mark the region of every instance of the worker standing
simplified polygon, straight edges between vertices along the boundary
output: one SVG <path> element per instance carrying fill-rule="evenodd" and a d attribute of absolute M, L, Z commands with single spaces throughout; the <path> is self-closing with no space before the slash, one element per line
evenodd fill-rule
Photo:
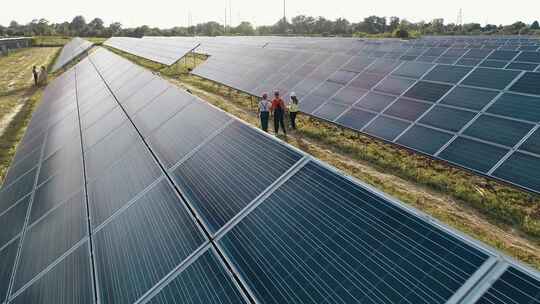
<path fill-rule="evenodd" d="M 270 114 L 271 103 L 268 99 L 268 95 L 269 94 L 265 93 L 262 96 L 262 98 L 259 103 L 258 110 L 257 114 L 260 119 L 261 123 L 261 127 L 263 131 L 268 132 L 268 122 Z"/>
<path fill-rule="evenodd" d="M 38 80 L 39 74 L 38 70 L 36 66 L 33 66 L 32 71 L 34 81 L 36 88 L 38 85 Z"/>
<path fill-rule="evenodd" d="M 284 122 L 284 116 L 286 109 L 286 108 L 285 104 L 278 91 L 277 90 L 274 94 L 274 98 L 272 101 L 271 107 L 270 111 L 273 113 L 274 119 L 274 129 L 276 136 L 277 134 L 278 136 L 280 125 L 283 130 L 284 135 L 286 136 L 286 130 Z"/>
<path fill-rule="evenodd" d="M 291 103 L 290 101 L 289 107 L 289 111 L 291 127 L 294 130 L 296 130 L 296 118 L 299 111 L 299 109 L 298 100 L 296 95 L 293 91 L 290 95 Z"/>

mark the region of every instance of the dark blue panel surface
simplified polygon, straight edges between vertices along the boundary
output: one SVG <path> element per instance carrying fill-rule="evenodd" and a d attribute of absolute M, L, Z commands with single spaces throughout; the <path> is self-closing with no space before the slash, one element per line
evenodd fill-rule
<path fill-rule="evenodd" d="M 528 188 L 534 191 L 540 191 L 540 173 L 538 169 L 540 166 L 540 157 L 531 156 L 520 152 L 516 152 L 509 157 L 493 174 L 495 176 Z"/>
<path fill-rule="evenodd" d="M 38 303 L 41 304 L 89 304 L 94 303 L 94 296 L 92 280 L 92 273 L 89 254 L 88 244 L 84 243 L 50 270 L 46 273 L 9 303 L 18 304 Z"/>
<path fill-rule="evenodd" d="M 403 64 L 395 71 L 391 74 L 398 76 L 409 77 L 418 79 L 430 69 L 433 67 L 433 64 L 417 62 L 407 62 Z"/>
<path fill-rule="evenodd" d="M 487 110 L 487 112 L 500 115 L 507 116 L 519 119 L 527 120 L 533 122 L 540 122 L 540 97 L 534 97 L 515 94 L 507 93 L 504 94 L 491 105 Z"/>
<path fill-rule="evenodd" d="M 463 134 L 489 141 L 512 147 L 520 141 L 533 127 L 533 125 L 501 118 L 483 115 L 478 118 L 465 130 Z"/>
<path fill-rule="evenodd" d="M 191 157 L 183 163 L 173 172 L 177 183 L 186 197 L 200 214 L 212 232 L 215 232 L 231 219 L 300 159 L 301 155 L 252 129 L 235 121 L 220 134 L 205 145 Z"/>
<path fill-rule="evenodd" d="M 485 254 L 365 190 L 342 177 L 310 162 L 222 238 L 219 243 L 257 298 L 262 303 L 444 303 L 465 283 L 487 258 Z"/>
<path fill-rule="evenodd" d="M 448 95 L 444 97 L 441 103 L 464 108 L 475 110 L 480 110 L 498 95 L 498 92 L 474 88 L 462 87 L 457 86 Z"/>
<path fill-rule="evenodd" d="M 536 72 L 527 72 L 514 84 L 512 86 L 509 90 L 521 93 L 540 95 L 540 73 Z"/>
<path fill-rule="evenodd" d="M 384 113 L 384 114 L 412 121 L 414 121 L 417 119 L 426 111 L 432 106 L 432 104 L 424 103 L 411 100 L 404 98 L 400 98 L 389 107 Z"/>
<path fill-rule="evenodd" d="M 0 216 L 0 249 L 8 242 L 21 232 L 25 221 L 28 208 L 30 200 L 30 195 L 25 198 L 21 200 L 15 205 L 13 206 Z"/>
<path fill-rule="evenodd" d="M 19 244 L 19 239 L 16 239 L 11 243 L 0 250 L 0 300 L 4 300 L 6 297 L 12 273 L 13 267 L 14 266 Z"/>
<path fill-rule="evenodd" d="M 356 130 L 360 130 L 370 121 L 377 115 L 375 114 L 358 109 L 352 108 L 341 116 L 336 122 L 348 128 Z"/>
<path fill-rule="evenodd" d="M 100 283 L 101 303 L 133 303 L 205 242 L 205 238 L 181 201 L 166 181 L 161 181 L 141 197 L 131 206 L 94 235 L 94 245 L 97 274 Z"/>
<path fill-rule="evenodd" d="M 428 112 L 419 122 L 425 124 L 450 131 L 457 132 L 471 120 L 475 117 L 476 113 L 440 106 L 436 106 Z"/>
<path fill-rule="evenodd" d="M 164 124 L 157 130 L 153 134 L 150 138 L 151 145 L 169 168 L 178 162 L 183 157 L 200 144 L 209 136 L 224 125 L 231 118 L 216 110 L 200 102 L 194 102 L 185 108 Z"/>
<path fill-rule="evenodd" d="M 372 122 L 370 124 L 365 130 L 369 134 L 391 141 L 393 140 L 408 127 L 410 123 L 405 122 L 400 120 L 390 118 L 382 116 L 380 116 Z"/>
<path fill-rule="evenodd" d="M 424 127 L 415 125 L 401 136 L 397 141 L 398 143 L 425 153 L 432 154 L 436 152 L 445 144 L 452 138 L 452 135 L 442 132 Z"/>
<path fill-rule="evenodd" d="M 183 303 L 198 304 L 229 304 L 246 303 L 246 302 L 219 260 L 211 250 L 207 250 L 204 254 L 184 270 L 170 283 L 159 292 L 149 303 L 152 304 L 179 304 Z"/>
<path fill-rule="evenodd" d="M 397 98 L 394 96 L 371 92 L 366 94 L 363 98 L 356 103 L 355 106 L 374 111 L 378 112 L 382 110 L 387 107 L 390 103 Z"/>
<path fill-rule="evenodd" d="M 374 90 L 396 95 L 401 95 L 405 91 L 412 85 L 414 84 L 415 80 L 393 77 L 388 77 L 383 80 L 380 84 L 375 87 Z"/>
<path fill-rule="evenodd" d="M 455 140 L 439 155 L 441 158 L 462 166 L 479 171 L 486 174 L 509 150 L 460 137 Z"/>
<path fill-rule="evenodd" d="M 519 304 L 523 303 L 532 304 L 540 304 L 540 279 L 533 277 L 526 273 L 514 267 L 510 267 L 494 283 L 476 304 L 501 304 L 512 303 Z"/>
<path fill-rule="evenodd" d="M 540 129 L 537 129 L 523 144 L 520 148 L 520 149 L 540 155 Z"/>
<path fill-rule="evenodd" d="M 87 226 L 87 217 L 85 201 L 82 193 L 78 193 L 68 201 L 52 211 L 46 216 L 34 225 L 27 229 L 24 240 L 13 290 L 17 290 L 27 283 L 36 275 L 42 271 L 83 238 L 88 235 Z"/>
<path fill-rule="evenodd" d="M 519 74 L 520 72 L 511 70 L 507 70 L 486 68 L 476 68 L 461 84 L 466 85 L 502 90 L 506 88 Z"/>
<path fill-rule="evenodd" d="M 33 190 L 37 169 L 33 169 L 22 176 L 11 184 L 4 187 L 0 190 L 0 213 L 5 211 L 12 206 L 22 198 Z"/>
<path fill-rule="evenodd" d="M 471 68 L 461 66 L 443 65 L 438 65 L 433 69 L 422 79 L 427 80 L 452 83 L 456 83 L 460 81 L 465 75 L 471 71 Z"/>
<path fill-rule="evenodd" d="M 94 229 L 137 195 L 153 182 L 161 175 L 161 171 L 144 144 L 140 141 L 130 150 L 116 163 L 94 181 L 88 185 L 88 193 L 89 205 L 92 211 L 92 229 Z M 122 184 L 122 187 L 117 186 Z"/>
<path fill-rule="evenodd" d="M 420 81 L 405 93 L 405 96 L 408 97 L 434 102 L 440 99 L 451 87 L 450 85 L 428 82 Z"/>

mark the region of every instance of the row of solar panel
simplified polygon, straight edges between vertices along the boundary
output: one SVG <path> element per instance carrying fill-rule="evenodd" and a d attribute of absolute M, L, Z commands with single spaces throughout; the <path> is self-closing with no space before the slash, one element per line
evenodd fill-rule
<path fill-rule="evenodd" d="M 429 53 L 443 52 L 450 48 L 458 50 L 451 50 L 457 52 L 463 49 L 474 49 L 489 50 L 493 49 L 510 50 L 523 50 L 532 51 L 539 49 L 540 45 L 526 40 L 513 44 L 508 44 L 503 41 L 489 44 L 455 44 L 427 43 L 423 40 L 404 41 L 387 39 L 383 40 L 364 40 L 345 38 L 314 38 L 292 37 L 255 37 L 145 37 L 141 39 L 122 37 L 112 37 L 104 44 L 138 56 L 168 65 L 175 63 L 198 45 L 197 52 L 212 55 L 220 53 L 230 53 L 231 49 L 237 49 L 241 47 L 255 49 L 264 48 L 278 50 L 300 50 L 312 52 L 343 53 L 354 55 L 368 53 L 375 56 L 384 57 L 401 58 L 405 60 L 415 60 L 430 61 L 441 54 L 431 55 Z M 427 56 L 417 56 L 425 52 Z M 464 61 L 464 64 L 470 65 L 470 62 Z"/>
<path fill-rule="evenodd" d="M 288 56 L 269 56 L 272 50 L 264 52 L 254 52 L 241 57 L 236 54 L 213 56 L 194 70 L 193 74 L 213 80 L 257 96 L 269 91 L 278 90 L 284 94 L 294 91 L 301 100 L 301 110 L 305 113 L 399 144 L 496 178 L 510 182 L 535 192 L 540 191 L 540 176 L 535 170 L 540 164 L 540 134 L 538 123 L 540 119 L 540 73 L 482 67 L 482 63 L 497 58 L 507 57 L 530 58 L 529 52 L 489 51 L 477 59 L 478 67 L 393 60 L 366 56 L 330 55 L 301 52 L 290 52 Z M 461 55 L 463 61 L 466 56 L 479 57 L 477 50 L 471 50 Z"/>
<path fill-rule="evenodd" d="M 30 38 L 19 37 L 15 38 L 16 37 L 12 38 L 0 38 L 0 55 L 8 54 L 9 51 L 24 48 L 30 47 L 32 43 Z"/>
<path fill-rule="evenodd" d="M 58 70 L 63 67 L 74 59 L 79 56 L 93 46 L 93 43 L 83 39 L 76 37 L 66 44 L 63 48 L 52 69 L 52 72 L 56 72 Z"/>
<path fill-rule="evenodd" d="M 2 227 L 16 227 L 11 236 L 2 234 L 0 249 L 1 289 L 6 296 L 11 281 L 10 303 L 94 303 L 94 289 L 101 303 L 132 303 L 140 299 L 152 303 L 191 301 L 195 303 L 247 303 L 251 296 L 261 303 L 333 303 L 380 302 L 445 303 L 472 277 L 494 261 L 494 253 L 425 220 L 388 199 L 326 167 L 172 86 L 158 77 L 106 51 L 99 50 L 48 86 L 42 105 L 34 116 L 0 195 L 0 222 Z M 531 303 L 538 300 L 539 278 L 527 270 L 512 266 L 490 289 L 484 297 L 529 298 Z M 93 261 L 90 257 L 90 243 L 93 250 Z"/>
<path fill-rule="evenodd" d="M 181 40 L 183 41 L 168 39 L 141 39 L 125 37 L 112 37 L 103 44 L 134 55 L 167 65 L 172 65 L 198 46 L 198 43 L 194 40 Z"/>

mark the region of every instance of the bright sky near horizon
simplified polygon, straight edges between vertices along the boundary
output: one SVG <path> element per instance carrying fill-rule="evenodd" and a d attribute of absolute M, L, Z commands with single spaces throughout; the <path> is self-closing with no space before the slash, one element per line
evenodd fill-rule
<path fill-rule="evenodd" d="M 106 24 L 116 21 L 122 23 L 124 27 L 132 27 L 142 25 L 164 28 L 187 25 L 190 12 L 193 24 L 209 21 L 224 22 L 226 6 L 228 23 L 232 15 L 232 26 L 242 21 L 250 21 L 256 26 L 273 24 L 283 16 L 283 0 L 267 0 L 263 1 L 249 0 L 197 0 L 193 1 L 153 0 L 89 0 L 28 0 L 26 1 L 11 1 L 0 10 L 0 24 L 7 26 L 12 19 L 24 24 L 35 18 L 44 18 L 52 22 L 70 21 L 75 15 L 83 15 L 89 21 L 96 17 L 102 18 Z M 456 21 L 460 7 L 463 11 L 463 23 L 475 22 L 483 24 L 508 24 L 518 21 L 529 23 L 540 18 L 540 0 L 519 0 L 513 3 L 507 2 L 508 5 L 500 5 L 497 0 L 458 0 L 446 1 L 424 0 L 392 1 L 374 1 L 352 0 L 333 0 L 329 1 L 313 0 L 286 0 L 286 13 L 288 17 L 301 14 L 316 16 L 323 16 L 330 19 L 344 17 L 353 22 L 357 22 L 370 15 L 387 16 L 395 16 L 415 22 L 423 20 L 428 21 L 435 18 L 444 18 L 446 23 Z"/>

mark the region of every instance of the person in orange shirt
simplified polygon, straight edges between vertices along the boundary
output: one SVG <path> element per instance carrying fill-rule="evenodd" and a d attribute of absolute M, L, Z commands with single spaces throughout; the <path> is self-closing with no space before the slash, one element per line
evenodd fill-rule
<path fill-rule="evenodd" d="M 286 109 L 286 108 L 285 104 L 278 91 L 277 90 L 274 94 L 274 98 L 271 105 L 270 112 L 273 113 L 274 123 L 274 127 L 275 135 L 278 135 L 280 125 L 283 130 L 284 135 L 286 135 L 286 130 L 284 122 L 284 117 Z"/>

